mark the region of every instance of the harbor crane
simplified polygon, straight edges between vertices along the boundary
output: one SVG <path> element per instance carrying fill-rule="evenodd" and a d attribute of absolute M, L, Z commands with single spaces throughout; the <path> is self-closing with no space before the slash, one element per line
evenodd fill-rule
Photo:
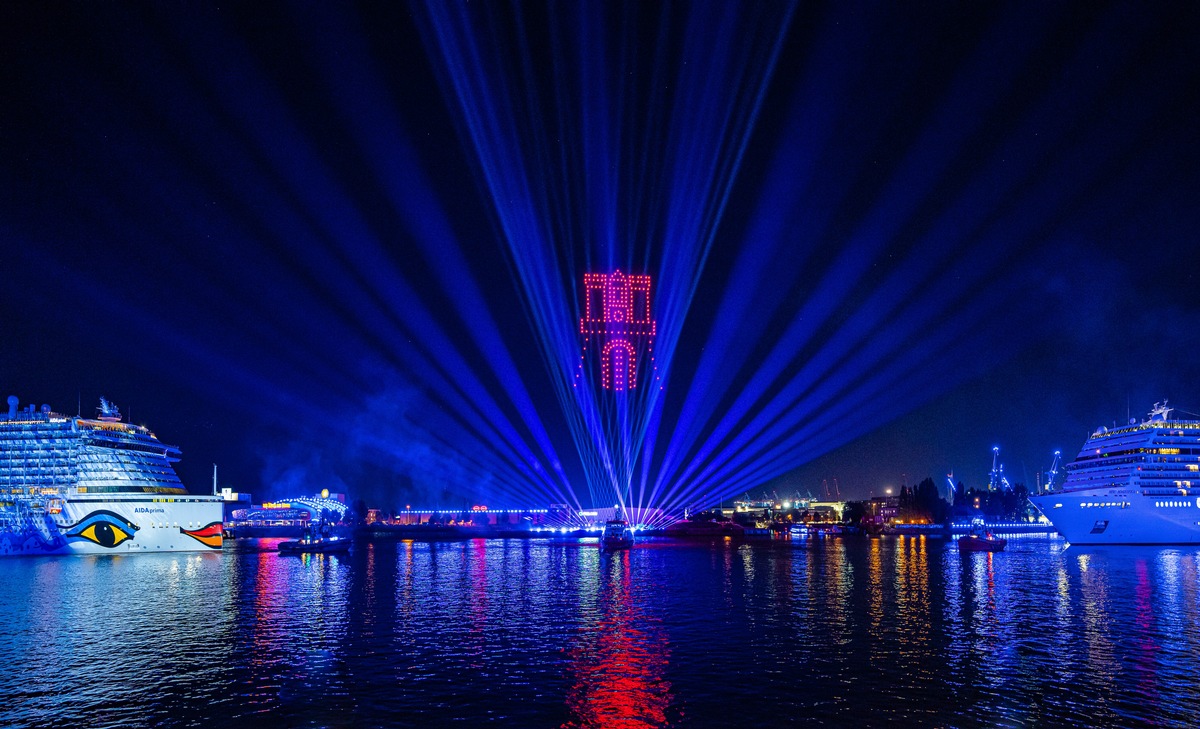
<path fill-rule="evenodd" d="M 1058 474 L 1058 470 L 1061 458 L 1061 450 L 1057 450 L 1053 452 L 1054 458 L 1051 467 L 1046 473 L 1046 489 L 1048 492 L 1053 490 L 1054 486 L 1054 482 Z"/>
<path fill-rule="evenodd" d="M 1004 465 L 998 461 L 999 453 L 999 446 L 993 446 L 993 461 L 992 468 L 989 474 L 989 491 L 1006 490 L 1010 488 L 1010 484 L 1004 474 Z"/>

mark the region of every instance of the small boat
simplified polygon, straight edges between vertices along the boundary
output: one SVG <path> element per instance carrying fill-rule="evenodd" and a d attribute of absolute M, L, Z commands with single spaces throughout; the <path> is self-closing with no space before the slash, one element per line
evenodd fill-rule
<path fill-rule="evenodd" d="M 634 537 L 633 530 L 626 520 L 614 519 L 606 522 L 600 541 L 601 549 L 610 550 L 627 549 L 633 547 Z"/>
<path fill-rule="evenodd" d="M 343 552 L 349 550 L 353 541 L 347 538 L 333 537 L 326 538 L 304 539 L 282 542 L 277 546 L 280 554 L 326 553 Z"/>
<path fill-rule="evenodd" d="M 352 543 L 352 539 L 331 535 L 327 525 L 322 525 L 318 530 L 310 526 L 305 528 L 303 535 L 299 540 L 281 542 L 278 546 L 279 554 L 328 553 L 344 552 L 348 550 Z"/>
<path fill-rule="evenodd" d="M 971 532 L 959 538 L 958 547 L 960 552 L 1001 552 L 1005 547 L 1008 540 L 997 537 L 985 529 L 982 521 L 977 521 L 972 524 Z"/>

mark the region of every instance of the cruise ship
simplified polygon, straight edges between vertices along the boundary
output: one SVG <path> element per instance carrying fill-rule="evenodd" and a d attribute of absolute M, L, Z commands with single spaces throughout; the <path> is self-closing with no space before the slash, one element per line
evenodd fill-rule
<path fill-rule="evenodd" d="M 1177 545 L 1200 544 L 1200 420 L 1181 420 L 1170 417 L 1172 410 L 1165 401 L 1156 404 L 1146 420 L 1111 429 L 1101 427 L 1089 437 L 1075 461 L 1067 466 L 1067 478 L 1060 490 L 1030 499 L 1072 545 Z"/>
<path fill-rule="evenodd" d="M 0 411 L 0 555 L 100 554 L 219 550 L 222 546 L 223 501 L 220 496 L 189 495 L 173 469 L 181 454 L 179 448 L 162 443 L 147 428 L 123 422 L 118 408 L 103 397 L 95 419 L 54 413 L 48 405 L 19 407 L 18 398 L 9 396 L 7 413 Z"/>

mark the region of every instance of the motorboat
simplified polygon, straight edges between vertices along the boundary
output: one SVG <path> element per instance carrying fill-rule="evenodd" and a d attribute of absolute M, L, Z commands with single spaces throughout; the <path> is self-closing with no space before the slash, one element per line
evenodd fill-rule
<path fill-rule="evenodd" d="M 298 540 L 281 542 L 277 547 L 280 554 L 328 553 L 344 552 L 350 549 L 353 539 L 332 536 L 330 537 L 304 538 Z"/>
<path fill-rule="evenodd" d="M 996 536 L 985 529 L 983 523 L 977 521 L 972 526 L 971 532 L 959 538 L 958 547 L 960 552 L 999 552 L 1004 550 L 1007 540 Z"/>
<path fill-rule="evenodd" d="M 627 549 L 632 547 L 634 542 L 634 533 L 628 522 L 622 519 L 615 519 L 606 521 L 600 540 L 601 549 L 612 550 Z"/>
<path fill-rule="evenodd" d="M 328 524 L 322 524 L 318 527 L 306 526 L 302 537 L 298 540 L 281 542 L 277 547 L 280 554 L 331 553 L 348 551 L 352 544 L 353 539 L 333 535 Z"/>

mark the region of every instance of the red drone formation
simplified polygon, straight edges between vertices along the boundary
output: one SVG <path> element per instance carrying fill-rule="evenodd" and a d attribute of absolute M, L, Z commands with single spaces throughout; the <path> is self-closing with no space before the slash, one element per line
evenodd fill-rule
<path fill-rule="evenodd" d="M 651 352 L 657 325 L 650 315 L 650 297 L 651 277 L 647 275 L 624 275 L 619 270 L 611 274 L 584 273 L 585 306 L 579 329 L 583 337 L 585 354 L 590 344 L 600 355 L 602 387 L 622 392 L 637 386 L 638 351 Z"/>

